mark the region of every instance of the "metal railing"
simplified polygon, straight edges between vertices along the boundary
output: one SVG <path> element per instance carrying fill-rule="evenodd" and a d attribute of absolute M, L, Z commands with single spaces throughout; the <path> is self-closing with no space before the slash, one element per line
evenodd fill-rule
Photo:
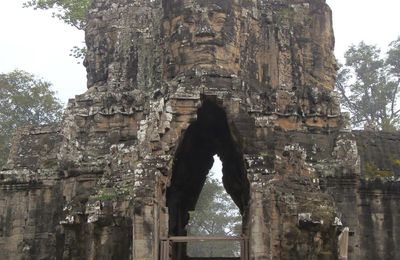
<path fill-rule="evenodd" d="M 170 236 L 172 237 L 163 238 L 161 239 L 160 256 L 160 260 L 181 260 L 179 259 L 173 259 L 172 252 L 173 247 L 174 243 L 200 242 L 209 241 L 236 241 L 240 242 L 240 258 L 236 259 L 245 260 L 249 260 L 249 250 L 248 239 L 244 237 L 240 236 Z M 217 257 L 213 257 L 212 259 L 217 259 Z M 231 257 L 226 259 L 233 259 Z M 221 257 L 220 260 L 225 258 Z M 206 257 L 201 259 L 207 259 Z M 199 257 L 195 259 L 200 259 Z"/>

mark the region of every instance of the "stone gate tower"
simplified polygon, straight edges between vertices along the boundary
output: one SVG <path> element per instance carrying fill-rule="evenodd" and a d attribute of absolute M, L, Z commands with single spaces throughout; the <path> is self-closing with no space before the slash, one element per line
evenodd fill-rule
<path fill-rule="evenodd" d="M 334 42 L 330 8 L 321 0 L 94 0 L 89 11 L 86 33 L 88 91 L 70 100 L 61 125 L 22 128 L 17 134 L 9 161 L 0 178 L 2 202 L 0 206 L 1 223 L 4 228 L 0 230 L 0 259 L 159 259 L 161 237 L 185 235 L 189 211 L 193 210 L 215 155 L 219 156 L 223 164 L 223 184 L 243 216 L 243 236 L 249 239 L 250 259 L 338 259 L 340 244 L 339 212 L 330 191 L 328 178 L 357 178 L 360 168 L 355 138 L 345 126 L 336 95 L 333 91 L 336 69 L 333 53 Z M 175 250 L 173 259 L 185 259 L 184 252 Z"/>

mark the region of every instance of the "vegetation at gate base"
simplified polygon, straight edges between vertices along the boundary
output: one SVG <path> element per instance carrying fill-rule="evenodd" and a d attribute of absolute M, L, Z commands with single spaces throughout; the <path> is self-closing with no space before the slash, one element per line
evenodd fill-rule
<path fill-rule="evenodd" d="M 400 159 L 391 159 L 392 164 L 395 166 L 400 167 Z"/>
<path fill-rule="evenodd" d="M 10 150 L 12 136 L 17 128 L 26 125 L 39 125 L 59 122 L 61 119 L 63 107 L 61 103 L 56 97 L 55 92 L 51 90 L 51 83 L 42 80 L 37 78 L 33 75 L 21 70 L 15 70 L 9 73 L 4 73 L 0 74 L 0 168 L 5 164 Z"/>
<path fill-rule="evenodd" d="M 367 180 L 371 180 L 385 178 L 389 178 L 394 176 L 394 174 L 392 171 L 388 170 L 384 170 L 380 169 L 373 163 L 369 162 L 370 163 L 366 163 L 365 168 L 365 177 Z"/>
<path fill-rule="evenodd" d="M 352 121 L 353 127 L 369 126 L 373 129 L 388 131 L 394 131 L 399 129 L 400 123 L 400 109 L 399 105 L 400 87 L 400 37 L 389 45 L 389 50 L 383 58 L 381 54 L 381 50 L 378 47 L 361 42 L 356 46 L 352 44 L 345 54 L 346 63 L 341 68 L 338 75 L 336 87 L 341 94 L 343 106 L 352 113 Z"/>
<path fill-rule="evenodd" d="M 219 181 L 212 177 L 212 173 L 210 173 L 204 185 L 196 206 L 196 210 L 190 213 L 190 220 L 188 226 L 188 235 L 201 236 L 239 236 L 241 233 L 241 216 L 236 206 L 228 195 Z M 235 256 L 239 255 L 240 247 L 238 243 L 221 241 L 223 242 L 210 241 L 205 242 L 189 243 L 188 246 L 188 253 L 190 256 L 203 257 L 210 257 Z"/>

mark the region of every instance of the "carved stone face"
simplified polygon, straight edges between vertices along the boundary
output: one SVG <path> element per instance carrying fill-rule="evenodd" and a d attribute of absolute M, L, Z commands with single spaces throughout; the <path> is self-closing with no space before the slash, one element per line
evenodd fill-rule
<path fill-rule="evenodd" d="M 222 69 L 231 73 L 236 73 L 239 66 L 239 51 L 237 38 L 238 19 L 237 19 L 232 0 L 201 0 L 189 1 L 185 0 L 180 4 L 176 3 L 172 5 L 168 12 L 169 21 L 165 27 L 169 41 L 171 59 L 170 64 L 175 67 L 173 74 L 178 74 L 194 67 Z"/>

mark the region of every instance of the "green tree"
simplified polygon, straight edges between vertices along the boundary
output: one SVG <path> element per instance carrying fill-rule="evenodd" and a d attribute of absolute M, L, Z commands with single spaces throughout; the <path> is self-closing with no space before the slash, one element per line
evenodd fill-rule
<path fill-rule="evenodd" d="M 9 153 L 11 138 L 16 128 L 24 125 L 33 124 L 37 125 L 57 122 L 61 119 L 62 111 L 62 105 L 59 100 L 55 97 L 55 92 L 51 90 L 51 84 L 50 83 L 37 78 L 33 75 L 23 71 L 16 70 L 6 74 L 0 74 L 0 168 L 3 166 L 7 159 Z"/>
<path fill-rule="evenodd" d="M 31 7 L 35 9 L 44 10 L 53 10 L 53 16 L 70 25 L 75 27 L 80 30 L 84 30 L 86 25 L 86 14 L 90 4 L 92 0 L 32 0 L 24 3 L 24 7 Z"/>
<path fill-rule="evenodd" d="M 362 42 L 356 46 L 352 45 L 345 54 L 345 66 L 342 66 L 339 72 L 337 82 L 337 88 L 341 94 L 343 106 L 352 113 L 352 123 L 354 127 L 369 126 L 375 126 L 378 130 L 393 131 L 399 127 L 399 115 L 400 111 L 398 105 L 400 79 L 400 67 L 399 63 L 400 53 L 400 38 L 390 45 L 390 49 L 385 57 L 382 57 L 380 49 L 375 46 L 366 44 Z"/>
<path fill-rule="evenodd" d="M 388 67 L 389 76 L 393 83 L 394 81 L 395 83 L 395 87 L 393 91 L 394 93 L 398 93 L 400 85 L 400 37 L 398 37 L 398 39 L 392 42 L 389 46 L 390 48 L 387 54 L 388 54 L 386 61 L 386 64 Z M 395 105 L 397 104 L 394 99 L 392 102 L 393 108 L 392 106 L 392 111 L 395 111 Z M 393 95 L 394 98 L 397 95 Z"/>
<path fill-rule="evenodd" d="M 73 26 L 79 30 L 83 30 L 86 28 L 87 20 L 86 16 L 87 12 L 92 0 L 31 0 L 24 3 L 23 6 L 27 8 L 32 8 L 36 10 L 51 10 L 53 17 L 57 18 L 69 25 Z M 74 46 L 71 50 L 70 55 L 80 60 L 84 58 L 86 54 L 86 48 L 83 46 Z"/>
<path fill-rule="evenodd" d="M 196 236 L 238 236 L 241 232 L 241 216 L 237 207 L 229 196 L 220 182 L 212 176 L 211 172 L 205 183 L 202 191 L 196 205 L 196 210 L 190 214 L 190 220 L 188 226 L 188 234 Z M 233 256 L 238 255 L 240 248 L 239 244 L 230 242 L 206 242 L 188 243 L 188 254 L 192 256 L 203 257 Z"/>

